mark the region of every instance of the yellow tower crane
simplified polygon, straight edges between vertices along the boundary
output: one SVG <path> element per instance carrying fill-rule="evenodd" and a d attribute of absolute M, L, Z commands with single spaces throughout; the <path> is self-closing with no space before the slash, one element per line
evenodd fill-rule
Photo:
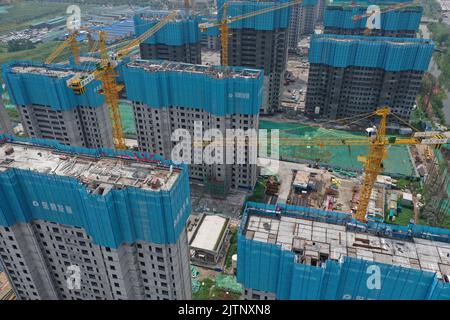
<path fill-rule="evenodd" d="M 309 139 L 293 138 L 280 139 L 284 146 L 290 145 L 293 146 L 317 146 L 321 147 L 330 146 L 369 146 L 368 157 L 361 156 L 357 159 L 364 164 L 364 177 L 355 218 L 361 222 L 365 222 L 368 207 L 372 191 L 378 175 L 382 172 L 382 161 L 387 157 L 387 147 L 391 145 L 416 145 L 420 144 L 427 145 L 433 145 L 437 148 L 444 144 L 449 144 L 450 132 L 416 132 L 412 137 L 406 138 L 388 137 L 386 134 L 388 115 L 394 115 L 387 106 L 377 110 L 371 114 L 380 117 L 380 121 L 377 128 L 368 128 L 368 137 L 344 139 L 328 138 L 313 138 Z"/>
<path fill-rule="evenodd" d="M 80 29 L 70 33 L 66 39 L 49 55 L 45 61 L 45 64 L 49 64 L 53 62 L 67 47 L 70 47 L 71 52 L 74 59 L 74 62 L 77 66 L 80 62 L 80 49 L 79 45 L 77 41 L 77 37 L 81 34 L 80 31 L 82 30 L 86 31 L 89 47 L 89 51 L 93 50 L 94 44 L 92 37 L 92 30 L 85 27 L 81 27 Z"/>
<path fill-rule="evenodd" d="M 228 4 L 224 3 L 223 7 L 223 11 L 222 20 L 214 23 L 204 23 L 199 25 L 199 27 L 202 32 L 210 28 L 219 27 L 221 38 L 221 64 L 224 66 L 228 66 L 228 51 L 229 29 L 229 24 L 252 17 L 262 14 L 278 10 L 302 3 L 303 0 L 297 0 L 288 2 L 281 4 L 247 13 L 239 16 L 228 17 Z"/>
<path fill-rule="evenodd" d="M 77 32 L 70 33 L 66 39 L 49 55 L 45 61 L 45 64 L 49 64 L 53 62 L 67 47 L 70 47 L 72 54 L 73 55 L 75 64 L 79 64 L 80 60 L 80 52 L 79 47 L 77 41 L 77 37 L 79 34 L 78 30 Z"/>
<path fill-rule="evenodd" d="M 368 157 L 360 156 L 357 159 L 364 164 L 364 177 L 362 186 L 360 192 L 359 202 L 355 216 L 358 221 L 365 222 L 369 203 L 372 191 L 378 175 L 383 171 L 382 161 L 388 156 L 387 147 L 391 145 L 434 145 L 437 149 L 443 144 L 449 143 L 450 137 L 450 132 L 415 132 L 413 136 L 406 138 L 389 137 L 386 135 L 387 123 L 387 117 L 391 115 L 399 118 L 389 110 L 391 108 L 385 107 L 377 110 L 364 116 L 364 118 L 368 118 L 372 116 L 376 116 L 380 117 L 380 121 L 379 126 L 367 129 L 368 136 L 344 139 L 332 138 L 281 138 L 279 139 L 283 146 L 311 147 L 342 146 L 365 146 L 369 147 Z M 246 141 L 240 141 L 253 147 L 258 147 L 258 139 L 250 138 Z M 214 141 L 203 141 L 199 144 L 204 147 L 211 144 L 218 144 Z M 233 139 L 225 143 L 234 143 L 234 137 Z"/>
<path fill-rule="evenodd" d="M 117 76 L 115 69 L 119 62 L 140 44 L 158 31 L 177 16 L 177 12 L 174 11 L 163 18 L 155 25 L 140 36 L 133 40 L 124 47 L 111 54 L 107 53 L 106 40 L 106 32 L 99 32 L 100 51 L 101 61 L 97 66 L 97 68 L 86 76 L 81 76 L 77 75 L 68 80 L 68 85 L 77 95 L 82 94 L 86 91 L 86 86 L 94 80 L 100 80 L 102 87 L 100 93 L 104 94 L 106 102 L 109 108 L 113 134 L 114 144 L 117 149 L 126 149 L 125 141 L 119 107 L 119 94 L 123 88 L 123 85 L 119 85 L 116 80 Z"/>

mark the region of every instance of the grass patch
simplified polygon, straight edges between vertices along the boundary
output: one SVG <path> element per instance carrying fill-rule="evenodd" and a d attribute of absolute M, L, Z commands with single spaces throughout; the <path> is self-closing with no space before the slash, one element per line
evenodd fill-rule
<path fill-rule="evenodd" d="M 241 295 L 240 294 L 229 291 L 226 291 L 222 289 L 215 286 L 213 286 L 211 290 L 211 292 L 210 299 L 215 300 L 239 300 Z"/>
<path fill-rule="evenodd" d="M 210 295 L 211 289 L 214 284 L 214 280 L 213 280 L 209 278 L 205 278 L 205 279 L 201 281 L 201 285 L 199 291 L 193 294 L 192 298 L 194 299 L 192 300 L 206 300 L 210 299 Z"/>
<path fill-rule="evenodd" d="M 9 117 L 12 122 L 20 122 L 20 119 L 18 111 L 14 108 L 15 109 L 9 108 L 5 110 L 6 111 Z"/>
<path fill-rule="evenodd" d="M 405 207 L 403 207 L 401 212 L 396 218 L 395 223 L 401 225 L 401 226 L 405 226 L 409 225 L 410 221 L 410 219 L 414 218 L 414 213 L 413 209 Z"/>
<path fill-rule="evenodd" d="M 247 199 L 247 201 L 255 202 L 259 202 L 263 203 L 265 198 L 265 188 L 266 180 L 264 179 L 258 179 L 255 186 L 253 193 Z"/>
<path fill-rule="evenodd" d="M 228 248 L 225 264 L 226 269 L 230 269 L 232 264 L 232 256 L 237 253 L 237 235 L 238 229 L 239 228 L 235 227 L 230 230 L 231 234 L 229 249 Z"/>

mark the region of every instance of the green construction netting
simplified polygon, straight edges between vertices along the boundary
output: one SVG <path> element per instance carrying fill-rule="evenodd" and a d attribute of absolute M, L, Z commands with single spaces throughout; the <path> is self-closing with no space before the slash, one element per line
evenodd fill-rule
<path fill-rule="evenodd" d="M 136 130 L 134 117 L 132 105 L 128 103 L 122 102 L 121 101 L 119 105 L 123 128 L 126 135 L 136 135 Z"/>
<path fill-rule="evenodd" d="M 242 285 L 237 282 L 235 276 L 226 275 L 222 274 L 220 274 L 216 276 L 215 281 L 217 287 L 224 290 L 239 294 L 243 294 L 243 289 Z"/>
<path fill-rule="evenodd" d="M 307 147 L 287 146 L 281 143 L 280 148 L 280 155 L 282 159 L 289 160 L 301 159 L 304 160 L 316 161 L 340 167 L 342 173 L 352 175 L 344 171 L 348 170 L 363 169 L 362 164 L 356 159 L 360 155 L 367 155 L 368 148 L 364 146 L 356 146 L 348 147 L 344 146 L 326 147 Z M 328 129 L 321 128 L 292 123 L 285 123 L 262 120 L 260 122 L 260 129 L 280 129 L 280 138 L 336 138 L 340 139 L 356 137 L 363 135 L 363 133 L 359 134 L 347 132 L 342 130 Z M 389 146 L 388 158 L 384 161 L 385 173 L 391 174 L 397 176 L 415 176 L 414 169 L 406 146 Z"/>

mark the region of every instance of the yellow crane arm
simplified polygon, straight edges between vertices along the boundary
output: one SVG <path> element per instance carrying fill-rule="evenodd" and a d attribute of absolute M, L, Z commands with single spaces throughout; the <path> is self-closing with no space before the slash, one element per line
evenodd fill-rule
<path fill-rule="evenodd" d="M 117 54 L 118 58 L 125 56 L 144 41 L 157 32 L 176 17 L 178 12 L 174 11 L 168 15 L 163 18 L 156 24 L 137 38 L 133 40 L 128 44 L 124 47 L 117 51 Z"/>
<path fill-rule="evenodd" d="M 204 23 L 199 25 L 200 30 L 204 31 L 207 29 L 220 26 L 224 23 L 229 24 L 245 19 L 256 16 L 262 14 L 270 12 L 289 7 L 296 4 L 300 4 L 303 0 L 296 0 L 294 1 L 288 2 L 278 5 L 258 10 L 244 14 L 239 16 L 231 17 L 226 17 L 226 10 L 224 10 L 224 15 L 222 18 L 223 20 L 218 22 L 212 23 Z M 223 9 L 226 9 L 227 4 L 225 4 Z"/>
<path fill-rule="evenodd" d="M 96 67 L 98 68 L 82 78 L 75 76 L 67 81 L 68 85 L 77 94 L 81 94 L 85 92 L 85 86 L 94 80 L 100 78 L 105 72 L 109 65 L 116 66 L 120 60 L 130 52 L 137 46 L 158 31 L 174 18 L 178 12 L 174 11 L 166 16 L 155 25 L 140 36 L 129 43 L 125 46 L 114 53 L 110 56 L 108 56 L 107 49 L 105 45 L 106 39 L 106 33 L 102 31 L 99 32 L 99 42 L 104 45 L 102 50 L 101 48 L 102 63 Z"/>
<path fill-rule="evenodd" d="M 75 60 L 75 63 L 78 64 L 79 62 L 79 50 L 78 45 L 76 39 L 78 35 L 78 32 L 76 32 L 71 34 L 49 55 L 45 61 L 45 64 L 49 64 L 53 62 L 67 47 L 70 47 Z"/>
<path fill-rule="evenodd" d="M 398 3 L 400 4 L 395 4 L 391 6 L 384 10 L 381 10 L 380 14 L 381 13 L 385 13 L 398 10 L 404 8 L 408 7 L 417 6 L 416 4 L 412 3 Z M 364 13 L 366 14 L 352 16 L 354 17 L 351 19 L 355 22 L 356 22 L 362 19 L 370 17 L 372 13 Z"/>

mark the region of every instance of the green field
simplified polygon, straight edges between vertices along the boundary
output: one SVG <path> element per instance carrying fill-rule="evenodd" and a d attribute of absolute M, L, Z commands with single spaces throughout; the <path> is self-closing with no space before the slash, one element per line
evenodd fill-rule
<path fill-rule="evenodd" d="M 344 170 L 351 170 L 352 168 L 363 169 L 362 164 L 356 159 L 360 155 L 366 156 L 368 152 L 368 148 L 364 146 L 354 146 L 350 147 L 346 146 L 324 147 L 307 147 L 285 146 L 281 141 L 280 148 L 280 155 L 282 159 L 297 159 L 310 160 L 337 166 Z M 331 138 L 344 139 L 361 137 L 361 134 L 339 130 L 314 127 L 300 124 L 260 120 L 260 129 L 280 129 L 280 139 L 287 138 Z M 391 146 L 388 153 L 388 157 L 384 162 L 385 173 L 408 176 L 414 175 L 414 170 L 406 146 Z"/>
<path fill-rule="evenodd" d="M 40 1 L 28 1 L 26 2 L 20 2 L 10 6 L 2 6 L 0 12 L 0 33 L 12 31 L 17 31 L 25 28 L 35 23 L 59 16 L 65 15 L 65 12 L 68 5 L 59 3 L 47 3 Z"/>

